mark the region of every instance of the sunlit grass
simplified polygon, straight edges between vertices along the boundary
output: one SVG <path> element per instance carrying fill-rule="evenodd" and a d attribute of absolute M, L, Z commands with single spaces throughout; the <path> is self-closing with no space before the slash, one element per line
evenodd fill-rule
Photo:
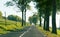
<path fill-rule="evenodd" d="M 50 31 L 46 31 L 42 29 L 44 28 L 37 26 L 38 30 L 42 32 L 42 33 L 48 37 L 60 37 L 60 30 L 58 28 L 57 31 L 57 35 L 50 32 L 53 30 L 50 28 Z"/>
<path fill-rule="evenodd" d="M 0 36 L 1 34 L 6 34 L 6 33 L 9 33 L 12 30 L 12 31 L 20 30 L 24 28 L 21 26 L 21 22 L 11 21 L 11 20 L 6 20 L 6 23 L 5 23 L 5 19 L 0 19 Z M 6 24 L 6 25 L 5 25 Z"/>
<path fill-rule="evenodd" d="M 3 34 L 9 33 L 11 31 L 6 31 L 2 29 L 0 29 L 0 35 Z"/>

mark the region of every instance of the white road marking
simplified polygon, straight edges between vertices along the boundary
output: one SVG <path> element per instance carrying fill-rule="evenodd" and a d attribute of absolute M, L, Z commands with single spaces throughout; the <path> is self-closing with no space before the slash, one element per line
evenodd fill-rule
<path fill-rule="evenodd" d="M 27 31 L 28 33 L 31 28 L 30 26 L 30 28 L 19 36 L 20 37 L 21 37 L 27 33 Z"/>

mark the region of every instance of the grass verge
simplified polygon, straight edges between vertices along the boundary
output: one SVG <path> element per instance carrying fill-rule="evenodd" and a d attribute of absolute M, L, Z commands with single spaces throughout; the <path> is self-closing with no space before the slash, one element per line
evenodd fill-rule
<path fill-rule="evenodd" d="M 42 33 L 48 37 L 60 37 L 60 30 L 58 28 L 57 31 L 57 35 L 52 33 L 51 32 L 52 29 L 50 27 L 50 31 L 46 31 L 42 29 L 44 28 L 37 26 L 37 29 L 42 32 Z"/>
<path fill-rule="evenodd" d="M 2 35 L 2 34 L 7 34 L 7 33 L 10 33 L 12 31 L 20 30 L 24 28 L 21 26 L 21 22 L 11 21 L 11 20 L 6 20 L 6 23 L 5 23 L 5 19 L 0 19 L 0 35 Z M 6 25 L 5 24 L 6 24 Z"/>

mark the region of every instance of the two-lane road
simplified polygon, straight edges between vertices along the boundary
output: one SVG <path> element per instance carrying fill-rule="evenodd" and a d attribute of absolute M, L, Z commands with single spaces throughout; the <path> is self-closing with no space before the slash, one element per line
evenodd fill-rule
<path fill-rule="evenodd" d="M 25 33 L 22 37 L 44 37 L 44 35 L 39 31 L 38 30 L 35 26 L 33 26 L 28 30 L 26 31 L 29 31 Z"/>
<path fill-rule="evenodd" d="M 7 34 L 1 35 L 0 36 L 1 37 L 44 37 L 44 35 L 39 31 L 38 30 L 35 26 L 30 26 L 32 27 L 26 27 L 21 31 L 12 32 Z"/>

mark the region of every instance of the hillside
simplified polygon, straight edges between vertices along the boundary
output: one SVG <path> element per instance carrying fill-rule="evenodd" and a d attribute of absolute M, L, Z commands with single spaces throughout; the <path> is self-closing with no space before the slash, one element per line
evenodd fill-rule
<path fill-rule="evenodd" d="M 0 34 L 5 34 L 10 32 L 13 31 L 19 30 L 23 28 L 21 25 L 21 22 L 12 21 L 10 20 L 6 20 L 6 21 L 5 23 L 5 19 L 0 18 Z"/>

